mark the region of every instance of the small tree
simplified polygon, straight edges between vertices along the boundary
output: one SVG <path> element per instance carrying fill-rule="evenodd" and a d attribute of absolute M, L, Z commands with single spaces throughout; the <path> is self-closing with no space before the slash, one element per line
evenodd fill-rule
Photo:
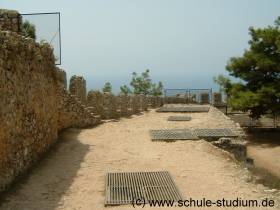
<path fill-rule="evenodd" d="M 132 76 L 132 80 L 130 84 L 133 88 L 133 93 L 136 94 L 142 94 L 147 95 L 151 92 L 150 91 L 152 85 L 149 73 L 150 72 L 148 68 L 146 71 L 145 71 L 139 75 L 135 72 L 133 72 Z"/>
<path fill-rule="evenodd" d="M 26 20 L 22 23 L 22 32 L 24 36 L 29 37 L 35 39 L 36 39 L 36 30 L 35 25 Z"/>
<path fill-rule="evenodd" d="M 152 84 L 150 95 L 155 96 L 161 96 L 163 93 L 163 85 L 161 81 L 157 84 Z"/>
<path fill-rule="evenodd" d="M 220 92 L 225 94 L 228 95 L 229 93 L 229 91 L 231 87 L 231 83 L 230 79 L 226 77 L 221 74 L 217 75 L 219 76 L 213 78 L 213 81 L 217 84 L 219 85 Z"/>
<path fill-rule="evenodd" d="M 103 88 L 103 91 L 104 93 L 107 92 L 111 93 L 112 91 L 112 86 L 110 82 L 106 82 Z"/>
<path fill-rule="evenodd" d="M 120 87 L 120 91 L 122 95 L 129 95 L 131 92 L 130 88 L 126 85 L 124 85 Z"/>

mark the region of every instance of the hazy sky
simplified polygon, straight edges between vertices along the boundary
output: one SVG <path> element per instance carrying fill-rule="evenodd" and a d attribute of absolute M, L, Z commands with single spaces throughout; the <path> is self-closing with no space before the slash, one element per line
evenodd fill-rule
<path fill-rule="evenodd" d="M 82 75 L 86 78 L 88 89 L 95 88 L 101 88 L 106 81 L 110 81 L 115 91 L 119 89 L 120 84 L 128 84 L 133 71 L 141 72 L 148 68 L 154 81 L 162 80 L 166 88 L 216 88 L 211 78 L 220 73 L 225 73 L 225 66 L 229 57 L 241 55 L 246 47 L 249 39 L 248 30 L 249 26 L 261 27 L 273 24 L 276 17 L 280 15 L 280 0 L 274 0 L 81 0 L 77 1 L 61 0 L 50 0 L 46 1 L 34 0 L 0 0 L 0 8 L 15 9 L 22 13 L 45 12 L 61 12 L 62 42 L 62 67 L 67 73 L 68 77 L 74 74 Z"/>

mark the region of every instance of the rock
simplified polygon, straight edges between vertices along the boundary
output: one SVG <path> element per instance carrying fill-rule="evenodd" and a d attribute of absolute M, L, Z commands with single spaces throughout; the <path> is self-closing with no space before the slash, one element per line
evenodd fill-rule
<path fill-rule="evenodd" d="M 232 153 L 233 153 L 236 159 L 242 161 L 246 160 L 247 156 L 247 148 L 246 143 L 247 142 L 238 140 L 231 138 L 225 138 L 223 137 L 216 141 L 213 141 L 212 144 L 216 146 Z"/>

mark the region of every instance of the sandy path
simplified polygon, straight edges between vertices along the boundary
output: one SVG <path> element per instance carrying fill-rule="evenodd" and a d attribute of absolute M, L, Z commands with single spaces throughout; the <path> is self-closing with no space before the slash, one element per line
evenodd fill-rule
<path fill-rule="evenodd" d="M 254 159 L 255 166 L 266 169 L 275 176 L 279 177 L 280 179 L 280 146 L 276 146 L 270 147 L 272 146 L 264 144 L 261 144 L 257 145 L 249 145 L 248 148 L 248 155 Z"/>
<path fill-rule="evenodd" d="M 104 197 L 105 173 L 111 171 L 142 171 L 169 170 L 182 194 L 186 198 L 190 197 L 200 199 L 204 197 L 208 199 L 234 199 L 238 197 L 245 199 L 262 199 L 276 194 L 265 192 L 266 188 L 264 186 L 246 182 L 247 172 L 240 167 L 221 150 L 202 140 L 196 141 L 179 141 L 170 143 L 160 142 L 152 142 L 149 137 L 148 129 L 175 128 L 218 127 L 232 127 L 233 123 L 211 109 L 209 113 L 197 113 L 189 114 L 193 119 L 189 122 L 170 122 L 166 120 L 170 113 L 156 113 L 152 111 L 139 116 L 135 116 L 130 119 L 123 118 L 118 122 L 111 122 L 100 125 L 95 128 L 82 130 L 69 130 L 61 137 L 60 142 L 47 158 L 40 162 L 40 166 L 36 167 L 27 178 L 10 193 L 9 193 L 0 210 L 71 210 L 134 209 L 131 205 L 111 207 L 104 207 Z M 205 209 L 224 209 L 214 207 Z M 143 209 L 154 209 L 147 206 Z M 229 209 L 239 209 L 237 208 L 225 208 Z"/>

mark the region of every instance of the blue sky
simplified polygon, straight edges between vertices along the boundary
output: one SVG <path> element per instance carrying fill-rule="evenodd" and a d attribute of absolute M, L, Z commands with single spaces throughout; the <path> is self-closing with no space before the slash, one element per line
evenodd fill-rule
<path fill-rule="evenodd" d="M 151 69 L 151 75 L 154 81 L 162 80 L 166 88 L 217 88 L 212 79 L 216 75 L 220 73 L 226 74 L 225 65 L 230 57 L 242 55 L 244 49 L 248 47 L 249 36 L 248 31 L 249 26 L 263 27 L 268 25 L 272 25 L 276 17 L 280 15 L 280 0 L 274 0 L 82 0 L 78 1 L 60 0 L 41 1 L 37 0 L 0 0 L 0 8 L 15 9 L 22 13 L 43 12 L 61 12 L 62 42 L 62 67 L 67 73 L 68 77 L 75 74 L 84 76 L 87 81 L 87 89 L 94 89 L 101 88 L 106 81 L 110 81 L 115 91 L 119 91 L 119 86 L 123 84 L 129 84 L 132 71 L 141 72 L 147 69 Z"/>

